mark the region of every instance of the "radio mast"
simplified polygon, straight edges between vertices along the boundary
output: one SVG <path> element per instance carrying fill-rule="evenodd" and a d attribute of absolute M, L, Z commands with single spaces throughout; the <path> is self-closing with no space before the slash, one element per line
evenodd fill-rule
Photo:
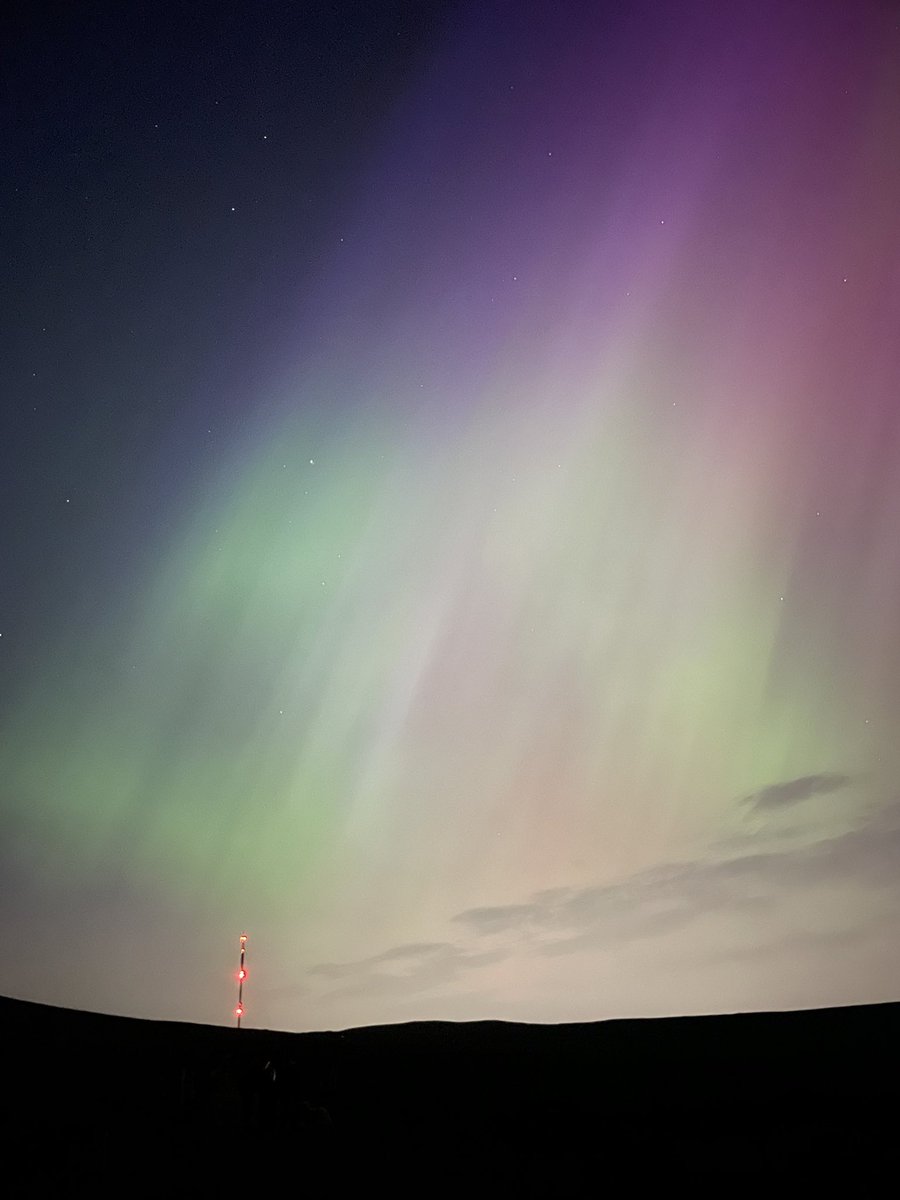
<path fill-rule="evenodd" d="M 244 981 L 247 977 L 247 972 L 245 966 L 246 945 L 248 938 L 246 934 L 240 934 L 240 950 L 239 969 L 237 974 L 238 986 L 238 999 L 234 1014 L 236 1018 L 236 1025 L 239 1030 L 241 1026 L 241 1019 L 244 1014 L 244 1009 L 242 999 L 242 994 Z"/>

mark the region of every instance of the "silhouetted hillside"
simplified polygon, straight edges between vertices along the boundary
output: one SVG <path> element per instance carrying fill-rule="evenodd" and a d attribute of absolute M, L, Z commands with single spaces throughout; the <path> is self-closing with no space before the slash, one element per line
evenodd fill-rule
<path fill-rule="evenodd" d="M 839 1182 L 859 1195 L 882 1194 L 873 1181 L 878 1170 L 897 1171 L 899 1004 L 785 1013 L 622 1021 L 556 1026 L 485 1023 L 415 1023 L 327 1033 L 295 1034 L 143 1021 L 56 1009 L 2 998 L 4 1083 L 10 1116 L 5 1125 L 7 1180 L 19 1179 L 20 1194 L 50 1194 L 79 1183 L 97 1193 L 136 1195 L 158 1189 L 240 1187 L 268 1194 L 287 1177 L 292 1191 L 380 1180 L 393 1188 L 428 1193 L 502 1187 L 572 1195 L 671 1181 L 731 1192 L 749 1186 Z"/>

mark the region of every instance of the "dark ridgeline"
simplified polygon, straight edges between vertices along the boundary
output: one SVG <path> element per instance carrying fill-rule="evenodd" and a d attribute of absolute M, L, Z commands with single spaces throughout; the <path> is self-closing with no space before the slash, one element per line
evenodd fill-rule
<path fill-rule="evenodd" d="M 485 1023 L 416 1023 L 325 1033 L 295 1034 L 144 1021 L 76 1012 L 0 998 L 4 1033 L 4 1179 L 16 1195 L 63 1195 L 68 1187 L 121 1196 L 167 1191 L 303 1194 L 305 1188 L 381 1185 L 422 1195 L 507 1188 L 550 1195 L 625 1194 L 647 1183 L 696 1186 L 721 1194 L 753 1188 L 833 1184 L 854 1195 L 873 1195 L 878 1171 L 897 1179 L 900 1003 L 784 1013 L 620 1021 L 556 1026 Z"/>

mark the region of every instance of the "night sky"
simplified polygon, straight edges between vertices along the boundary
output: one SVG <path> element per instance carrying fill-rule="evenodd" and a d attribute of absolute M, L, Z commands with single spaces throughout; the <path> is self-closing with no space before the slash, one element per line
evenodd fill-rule
<path fill-rule="evenodd" d="M 888 0 L 692 0 L 150 5 L 134 2 L 22 7 L 4 27 L 0 315 L 0 803 L 4 994 L 76 1008 L 220 1024 L 232 1021 L 239 933 L 249 933 L 245 1025 L 304 1030 L 428 1018 L 554 1021 L 830 1005 L 900 999 L 900 107 L 900 6 Z"/>

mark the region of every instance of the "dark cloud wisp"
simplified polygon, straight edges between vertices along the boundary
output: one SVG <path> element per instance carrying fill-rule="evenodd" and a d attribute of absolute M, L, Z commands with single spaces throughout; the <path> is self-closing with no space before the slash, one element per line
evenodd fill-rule
<path fill-rule="evenodd" d="M 820 773 L 800 777 L 769 786 L 744 798 L 743 803 L 751 806 L 755 810 L 775 810 L 787 807 L 814 796 L 833 793 L 846 787 L 852 783 L 851 777 L 840 773 Z"/>

